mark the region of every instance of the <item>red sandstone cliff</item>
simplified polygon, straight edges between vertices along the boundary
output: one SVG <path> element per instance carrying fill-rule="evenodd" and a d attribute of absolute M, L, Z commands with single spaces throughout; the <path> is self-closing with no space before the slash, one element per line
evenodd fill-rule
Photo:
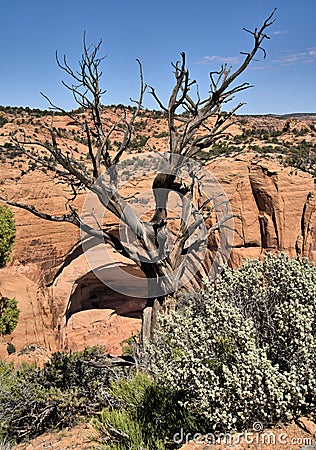
<path fill-rule="evenodd" d="M 121 353 L 121 341 L 139 330 L 141 310 L 144 304 L 142 299 L 119 295 L 103 285 L 91 270 L 81 250 L 78 230 L 69 224 L 55 223 L 40 220 L 24 210 L 14 209 L 17 225 L 17 237 L 12 259 L 9 265 L 0 271 L 0 294 L 17 298 L 21 312 L 20 321 L 14 333 L 0 342 L 0 356 L 6 356 L 6 342 L 13 341 L 18 351 L 29 344 L 36 344 L 39 353 L 43 354 L 60 348 L 79 349 L 89 345 L 102 344 L 112 353 Z M 314 195 L 314 182 L 310 175 L 281 166 L 276 157 L 260 157 L 253 153 L 244 153 L 245 149 L 239 156 L 220 157 L 210 163 L 209 168 L 218 179 L 231 202 L 234 213 L 241 216 L 241 220 L 235 220 L 236 233 L 230 262 L 235 265 L 247 257 L 258 257 L 265 251 L 285 250 L 292 256 L 299 254 L 316 261 L 316 203 Z M 44 174 L 32 171 L 20 176 L 27 164 L 21 155 L 10 155 L 10 133 L 22 126 L 28 136 L 40 140 L 45 132 L 43 124 L 51 125 L 51 117 L 43 115 L 39 116 L 22 111 L 18 112 L 9 108 L 2 113 L 8 121 L 1 129 L 0 138 L 0 182 L 11 198 L 21 202 L 32 204 L 49 213 L 59 213 L 65 209 L 66 198 L 69 194 L 61 184 L 55 184 Z M 312 146 L 316 143 L 315 117 L 293 118 L 269 117 L 244 117 L 230 129 L 233 136 L 265 128 L 269 133 L 282 131 L 278 144 L 285 142 L 297 145 L 305 138 Z M 149 111 L 142 111 L 139 124 L 142 133 L 148 137 L 145 151 L 168 150 L 168 137 L 166 120 L 162 116 L 158 119 Z M 84 160 L 87 150 L 82 143 L 82 132 L 65 116 L 56 116 L 54 124 L 60 132 L 63 141 L 71 145 L 77 156 Z M 240 144 L 235 142 L 236 151 L 253 144 L 263 146 L 267 144 L 255 133 Z M 140 271 L 111 251 L 111 258 L 127 272 L 141 275 Z M 107 108 L 105 114 L 116 121 L 122 111 Z M 147 190 L 152 182 L 144 177 L 138 190 Z M 105 268 L 108 276 L 116 278 L 108 264 Z M 85 198 L 82 194 L 77 200 L 79 208 Z M 108 216 L 107 223 L 113 223 L 114 219 Z"/>
<path fill-rule="evenodd" d="M 120 342 L 139 330 L 141 310 L 144 304 L 144 300 L 121 296 L 104 286 L 92 272 L 79 246 L 79 231 L 68 224 L 61 224 L 43 221 L 22 210 L 14 209 L 17 225 L 17 237 L 12 259 L 9 265 L 0 271 L 0 293 L 18 299 L 21 314 L 19 323 L 12 335 L 2 341 L 13 341 L 18 351 L 27 345 L 34 343 L 50 352 L 62 348 L 75 350 L 100 343 L 113 353 L 121 353 Z M 236 220 L 235 225 L 239 233 L 235 235 L 234 247 L 231 256 L 231 263 L 237 264 L 246 257 L 258 257 L 265 251 L 285 251 L 292 256 L 299 254 L 316 261 L 316 206 L 313 177 L 301 172 L 295 173 L 279 164 L 276 159 L 258 157 L 250 153 L 232 157 L 221 157 L 210 163 L 209 168 L 218 179 L 231 202 L 233 211 L 241 216 L 241 220 Z M 45 209 L 49 212 L 55 212 L 64 207 L 65 193 L 61 187 L 53 190 L 49 179 L 43 174 L 27 173 L 22 181 L 16 182 L 14 172 L 7 168 L 1 177 L 11 194 L 25 203 L 32 203 Z M 136 271 L 128 261 L 123 261 L 119 254 L 111 256 L 128 271 Z M 4 356 L 6 345 L 2 343 L 0 356 Z M 142 189 L 147 188 L 144 182 Z"/>

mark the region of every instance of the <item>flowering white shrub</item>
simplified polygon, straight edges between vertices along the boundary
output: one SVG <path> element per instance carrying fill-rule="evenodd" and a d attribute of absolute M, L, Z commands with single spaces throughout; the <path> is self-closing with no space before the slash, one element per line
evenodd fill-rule
<path fill-rule="evenodd" d="M 168 315 L 161 316 L 159 330 L 156 334 L 155 341 L 148 346 L 150 368 L 161 384 L 184 392 L 184 406 L 190 411 L 206 419 L 214 429 L 230 430 L 250 427 L 257 420 L 269 425 L 279 420 L 287 420 L 304 413 L 311 413 L 315 410 L 316 388 L 316 365 L 315 361 L 316 347 L 316 267 L 306 260 L 289 258 L 283 254 L 276 256 L 267 254 L 263 262 L 256 260 L 249 260 L 235 270 L 226 267 L 214 284 L 206 283 L 202 293 L 180 299 L 177 309 Z"/>

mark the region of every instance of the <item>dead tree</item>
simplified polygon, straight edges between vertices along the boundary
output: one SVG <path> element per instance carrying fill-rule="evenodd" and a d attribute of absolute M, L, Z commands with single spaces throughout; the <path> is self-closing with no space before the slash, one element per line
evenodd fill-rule
<path fill-rule="evenodd" d="M 52 110 L 66 113 L 85 133 L 89 162 L 85 164 L 68 151 L 61 148 L 53 117 L 48 131 L 49 139 L 31 141 L 18 130 L 13 137 L 16 147 L 35 163 L 38 168 L 53 173 L 56 179 L 67 184 L 75 195 L 67 202 L 68 212 L 58 215 L 52 215 L 39 210 L 33 206 L 13 201 L 4 194 L 0 198 L 8 204 L 28 211 L 42 219 L 59 222 L 68 222 L 80 228 L 90 235 L 99 238 L 139 266 L 149 281 L 148 301 L 143 314 L 143 338 L 151 338 L 158 312 L 178 288 L 180 275 L 177 271 L 183 256 L 192 253 L 203 243 L 191 237 L 204 220 L 224 202 L 222 213 L 208 231 L 208 235 L 216 231 L 220 234 L 225 228 L 230 227 L 233 215 L 222 198 L 215 196 L 193 204 L 200 187 L 198 178 L 194 172 L 194 164 L 188 169 L 190 182 L 184 182 L 181 177 L 183 167 L 202 150 L 212 150 L 213 144 L 223 137 L 234 120 L 235 113 L 243 104 L 239 104 L 229 112 L 221 110 L 236 94 L 250 87 L 249 83 L 235 84 L 235 80 L 244 72 L 259 50 L 266 56 L 261 43 L 268 38 L 266 30 L 274 21 L 274 10 L 260 28 L 253 31 L 245 29 L 254 39 L 250 52 L 242 52 L 242 62 L 236 70 L 223 64 L 219 71 L 210 71 L 210 89 L 207 98 L 201 99 L 196 81 L 190 79 L 185 53 L 181 53 L 181 59 L 173 65 L 175 81 L 167 106 L 162 103 L 154 88 L 146 86 L 143 80 L 142 65 L 138 60 L 140 72 L 140 94 L 131 111 L 126 109 L 118 121 L 113 122 L 105 118 L 101 99 L 104 93 L 100 86 L 101 74 L 100 67 L 102 60 L 99 56 L 101 41 L 95 46 L 87 46 L 84 38 L 83 54 L 79 64 L 79 70 L 74 70 L 68 63 L 66 57 L 61 61 L 56 54 L 58 66 L 73 80 L 70 84 L 62 83 L 72 94 L 83 114 L 78 115 L 67 112 L 55 105 L 46 96 Z M 131 203 L 117 189 L 120 174 L 117 168 L 124 154 L 130 147 L 136 123 L 141 111 L 146 89 L 153 96 L 167 119 L 169 134 L 169 152 L 166 158 L 167 170 L 157 172 L 152 184 L 154 202 L 152 218 L 146 221 L 139 218 Z M 72 202 L 80 190 L 92 191 L 104 207 L 113 214 L 135 237 L 134 244 L 130 245 L 104 226 L 93 227 L 84 221 Z M 172 246 L 168 248 L 168 223 L 170 216 L 167 207 L 171 192 L 179 196 L 182 211 L 178 229 L 173 232 Z M 115 133 L 121 133 L 121 140 L 115 152 L 111 149 L 111 141 Z M 51 156 L 45 159 L 31 149 L 35 145 L 45 150 Z"/>

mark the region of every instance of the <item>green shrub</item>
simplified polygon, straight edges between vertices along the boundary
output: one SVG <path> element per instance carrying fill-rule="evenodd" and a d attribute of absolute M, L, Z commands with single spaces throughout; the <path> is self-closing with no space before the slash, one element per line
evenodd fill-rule
<path fill-rule="evenodd" d="M 7 346 L 7 351 L 8 355 L 14 354 L 16 352 L 16 348 L 14 344 L 12 343 L 8 343 Z"/>
<path fill-rule="evenodd" d="M 183 298 L 175 311 L 168 316 L 162 316 L 155 340 L 148 348 L 149 366 L 160 385 L 185 392 L 184 406 L 195 416 L 200 415 L 209 421 L 209 429 L 226 431 L 251 427 L 257 420 L 267 425 L 297 417 L 302 414 L 314 414 L 316 399 L 316 365 L 315 361 L 316 345 L 316 267 L 306 260 L 289 258 L 283 254 L 276 256 L 268 254 L 263 261 L 249 260 L 236 270 L 225 268 L 214 284 L 207 283 L 202 293 Z"/>
<path fill-rule="evenodd" d="M 131 150 L 138 150 L 144 148 L 149 138 L 148 136 L 143 135 L 139 133 L 137 133 L 135 137 L 130 141 L 129 148 Z"/>
<path fill-rule="evenodd" d="M 9 334 L 14 330 L 17 325 L 20 312 L 17 306 L 17 301 L 14 299 L 10 299 L 6 297 L 0 297 L 0 335 L 5 335 Z"/>
<path fill-rule="evenodd" d="M 4 115 L 0 114 L 0 127 L 4 126 L 8 121 Z"/>
<path fill-rule="evenodd" d="M 91 366 L 91 361 L 102 357 L 102 353 L 96 347 L 82 352 L 69 354 L 59 353 L 54 354 L 49 362 L 41 369 L 33 365 L 24 364 L 15 369 L 11 364 L 0 362 L 0 437 L 19 441 L 39 435 L 51 427 L 58 428 L 74 425 L 80 416 L 92 416 L 108 403 L 108 386 L 112 378 L 124 374 L 109 368 L 102 368 Z"/>
<path fill-rule="evenodd" d="M 12 211 L 6 206 L 0 206 L 0 268 L 4 267 L 8 261 L 10 257 L 14 242 L 16 234 L 16 230 L 15 221 Z"/>
<path fill-rule="evenodd" d="M 120 344 L 122 351 L 122 355 L 127 356 L 133 356 L 136 349 L 138 340 L 136 335 L 133 334 L 133 335 L 126 339 L 120 342 Z"/>
<path fill-rule="evenodd" d="M 197 429 L 197 422 L 185 408 L 181 407 L 182 393 L 156 384 L 148 374 L 139 371 L 129 380 L 120 380 L 112 382 L 110 392 L 113 399 L 113 404 L 103 409 L 99 417 L 92 422 L 99 434 L 97 442 L 102 445 L 102 449 L 136 450 L 145 449 L 163 450 L 177 448 L 172 439 L 173 435 L 178 432 L 181 427 L 190 427 L 190 429 Z"/>

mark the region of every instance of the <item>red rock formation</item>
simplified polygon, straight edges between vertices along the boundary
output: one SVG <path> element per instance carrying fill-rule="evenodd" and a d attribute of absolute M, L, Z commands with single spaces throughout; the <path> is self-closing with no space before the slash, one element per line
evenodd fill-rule
<path fill-rule="evenodd" d="M 231 203 L 233 211 L 242 217 L 241 221 L 236 220 L 235 225 L 243 239 L 236 235 L 231 259 L 237 264 L 245 257 L 259 257 L 264 250 L 279 251 L 285 251 L 291 256 L 301 255 L 306 256 L 315 262 L 315 219 L 314 181 L 311 176 L 302 172 L 295 172 L 280 165 L 276 159 L 258 157 L 254 154 L 246 154 L 233 158 L 219 158 L 211 164 L 212 171 L 221 183 L 228 197 L 232 199 Z"/>
<path fill-rule="evenodd" d="M 11 263 L 0 271 L 0 293 L 18 299 L 21 314 L 19 324 L 11 336 L 3 339 L 4 342 L 13 341 L 18 351 L 26 345 L 33 343 L 50 351 L 62 348 L 77 350 L 87 346 L 103 344 L 109 352 L 116 354 L 121 352 L 120 342 L 140 330 L 140 312 L 144 304 L 143 299 L 125 297 L 112 291 L 101 283 L 93 273 L 80 249 L 78 231 L 70 225 L 43 221 L 22 210 L 16 209 L 17 237 Z M 233 211 L 241 216 L 241 220 L 236 219 L 235 225 L 238 232 L 235 236 L 234 246 L 231 256 L 231 262 L 234 266 L 246 257 L 260 257 L 264 251 L 285 251 L 292 256 L 299 254 L 316 261 L 316 208 L 313 177 L 302 172 L 292 173 L 291 169 L 281 166 L 276 159 L 258 157 L 254 154 L 242 154 L 238 156 L 217 158 L 208 167 L 220 182 L 231 202 Z M 1 174 L 9 192 L 17 199 L 40 206 L 48 212 L 57 212 L 64 207 L 65 193 L 60 186 L 53 190 L 49 179 L 43 174 L 28 173 L 17 183 L 14 177 L 14 170 Z M 112 257 L 127 271 L 135 271 L 128 261 L 113 253 Z M 4 343 L 0 347 L 0 357 L 6 354 Z M 83 203 L 80 197 L 77 204 Z"/>

